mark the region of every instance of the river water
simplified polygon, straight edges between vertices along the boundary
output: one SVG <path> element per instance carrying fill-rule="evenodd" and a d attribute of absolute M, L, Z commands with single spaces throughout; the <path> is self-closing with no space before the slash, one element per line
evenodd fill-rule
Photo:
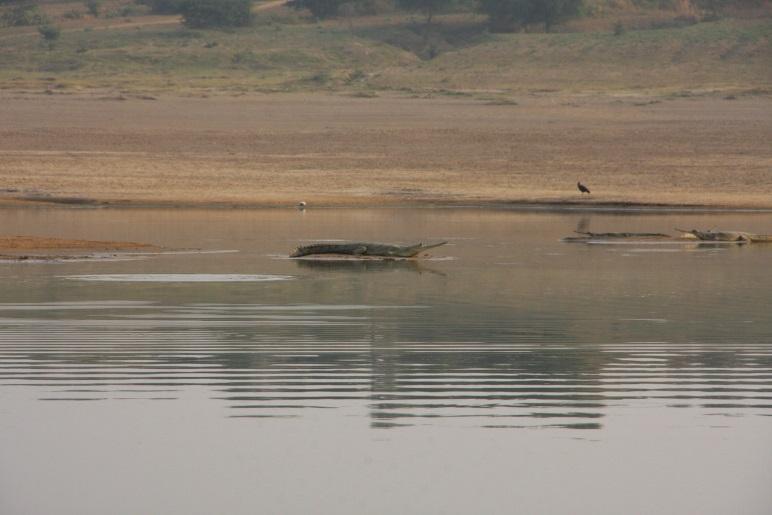
<path fill-rule="evenodd" d="M 576 230 L 671 232 L 674 227 L 738 229 L 772 234 L 772 214 L 522 212 L 471 209 L 147 210 L 7 209 L 0 212 L 0 233 L 148 242 L 166 247 L 166 253 L 90 261 L 0 263 L 0 514 L 251 514 L 326 513 L 345 514 L 554 513 L 760 514 L 772 511 L 772 245 L 699 245 L 695 243 L 576 244 L 559 241 Z M 290 260 L 285 257 L 296 245 L 326 239 L 396 241 L 450 241 L 420 262 Z"/>

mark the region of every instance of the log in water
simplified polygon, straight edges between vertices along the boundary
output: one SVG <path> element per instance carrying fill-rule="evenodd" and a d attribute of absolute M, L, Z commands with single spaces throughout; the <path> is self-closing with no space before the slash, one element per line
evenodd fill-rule
<path fill-rule="evenodd" d="M 714 241 L 737 242 L 772 242 L 772 235 L 754 234 L 742 231 L 702 231 L 694 229 L 690 230 L 675 229 L 685 234 L 690 234 L 702 241 Z"/>
<path fill-rule="evenodd" d="M 568 242 L 587 242 L 590 240 L 611 240 L 620 239 L 643 240 L 648 240 L 653 239 L 657 240 L 664 239 L 670 239 L 672 236 L 661 233 L 637 232 L 612 232 L 598 233 L 583 231 L 574 231 L 582 236 L 566 237 L 561 241 Z"/>

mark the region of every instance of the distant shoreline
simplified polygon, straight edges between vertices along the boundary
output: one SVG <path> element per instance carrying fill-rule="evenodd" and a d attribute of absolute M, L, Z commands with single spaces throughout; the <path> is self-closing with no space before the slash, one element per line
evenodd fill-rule
<path fill-rule="evenodd" d="M 644 212 L 649 213 L 690 212 L 765 213 L 772 212 L 772 202 L 768 205 L 737 205 L 627 202 L 614 202 L 587 200 L 581 201 L 489 200 L 469 200 L 441 201 L 406 199 L 350 198 L 327 202 L 310 203 L 302 210 L 327 209 L 481 209 L 496 210 L 562 212 L 569 211 L 592 212 Z M 159 209 L 180 210 L 184 209 L 203 210 L 253 210 L 276 209 L 299 209 L 295 204 L 280 201 L 264 202 L 185 201 L 150 202 L 129 200 L 101 201 L 94 199 L 4 199 L 0 198 L 0 209 L 53 209 L 58 208 L 81 209 L 107 209 L 154 210 Z"/>

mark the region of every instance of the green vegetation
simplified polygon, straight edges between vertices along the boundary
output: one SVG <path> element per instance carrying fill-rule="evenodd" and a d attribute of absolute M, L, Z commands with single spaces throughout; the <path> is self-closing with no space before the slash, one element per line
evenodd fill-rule
<path fill-rule="evenodd" d="M 149 6 L 153 14 L 177 14 L 181 12 L 182 6 L 185 0 L 137 0 L 139 4 L 145 5 Z"/>
<path fill-rule="evenodd" d="M 397 0 L 397 4 L 402 8 L 409 11 L 416 11 L 420 12 L 426 16 L 426 25 L 430 24 L 434 15 L 435 14 L 449 8 L 453 2 L 453 0 Z"/>
<path fill-rule="evenodd" d="M 97 17 L 99 16 L 101 7 L 101 1 L 97 0 L 85 0 L 84 4 L 87 10 L 92 16 Z"/>
<path fill-rule="evenodd" d="M 185 25 L 192 28 L 239 27 L 250 25 L 253 21 L 252 12 L 253 0 L 137 0 L 138 3 L 149 6 L 152 14 L 182 14 Z"/>
<path fill-rule="evenodd" d="M 250 25 L 252 18 L 252 0 L 185 0 L 181 5 L 180 11 L 183 16 L 184 23 L 187 27 L 196 28 L 227 27 L 238 27 Z"/>
<path fill-rule="evenodd" d="M 15 27 L 37 25 L 45 23 L 46 19 L 37 6 L 31 3 L 25 2 L 17 4 L 13 4 L 0 14 L 0 26 Z M 6 2 L 10 4 L 12 2 Z"/>
<path fill-rule="evenodd" d="M 764 0 L 693 0 L 694 3 L 698 8 L 703 10 L 713 16 L 718 16 L 720 13 L 728 8 L 752 8 L 761 6 L 764 2 Z"/>
<path fill-rule="evenodd" d="M 721 18 L 715 21 L 680 23 L 678 11 L 622 11 L 587 11 L 599 3 L 585 0 L 582 17 L 551 26 L 552 33 L 543 32 L 544 20 L 525 31 L 513 33 L 491 33 L 486 16 L 462 13 L 467 4 L 434 3 L 430 13 L 420 7 L 424 0 L 411 0 L 424 17 L 394 13 L 360 20 L 330 20 L 317 23 L 289 9 L 244 12 L 245 1 L 184 0 L 201 10 L 185 14 L 185 26 L 180 26 L 177 16 L 143 25 L 143 13 L 171 7 L 172 0 L 144 0 L 139 16 L 109 22 L 67 15 L 84 2 L 63 2 L 54 21 L 62 31 L 50 38 L 30 27 L 0 29 L 0 88 L 36 89 L 54 74 L 61 93 L 78 88 L 118 88 L 125 91 L 170 91 L 200 94 L 263 91 L 332 90 L 368 98 L 385 89 L 419 95 L 472 95 L 498 105 L 509 104 L 513 94 L 547 91 L 642 91 L 670 95 L 693 91 L 720 91 L 736 94 L 749 90 L 768 91 L 770 80 L 768 57 L 772 52 L 772 18 Z M 119 12 L 136 5 L 111 3 L 108 13 Z M 221 25 L 242 25 L 251 15 L 252 25 L 221 30 Z M 209 10 L 216 3 L 220 9 L 228 5 L 235 10 Z M 19 6 L 14 4 L 3 11 L 4 16 Z M 37 13 L 51 17 L 49 10 Z M 39 45 L 42 36 L 48 48 Z"/>
<path fill-rule="evenodd" d="M 288 5 L 295 9 L 300 10 L 306 9 L 310 11 L 313 16 L 318 19 L 325 19 L 334 17 L 338 15 L 340 8 L 343 3 L 343 0 L 289 0 Z"/>
<path fill-rule="evenodd" d="M 579 16 L 582 5 L 582 0 L 479 0 L 481 10 L 488 15 L 490 25 L 494 31 L 511 32 L 521 26 L 533 24 L 543 24 L 545 32 L 549 32 L 552 27 L 559 22 L 571 17 Z"/>
<path fill-rule="evenodd" d="M 61 34 L 61 31 L 59 27 L 52 25 L 41 25 L 38 30 L 45 43 L 46 43 L 50 51 L 54 48 L 55 43 L 59 38 Z"/>

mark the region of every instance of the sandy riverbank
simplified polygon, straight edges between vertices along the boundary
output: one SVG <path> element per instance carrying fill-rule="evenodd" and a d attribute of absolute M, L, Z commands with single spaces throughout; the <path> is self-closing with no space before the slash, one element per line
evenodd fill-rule
<path fill-rule="evenodd" d="M 292 206 L 303 199 L 311 206 L 543 204 L 612 207 L 635 206 L 699 206 L 733 208 L 772 208 L 772 99 L 762 96 L 741 96 L 733 100 L 711 95 L 682 98 L 594 95 L 573 96 L 542 94 L 524 95 L 516 105 L 492 105 L 476 99 L 391 97 L 361 98 L 322 94 L 280 94 L 201 98 L 163 97 L 153 100 L 134 98 L 115 101 L 104 95 L 46 95 L 0 92 L 4 115 L 0 120 L 0 204 L 37 206 L 46 204 L 142 206 Z M 582 197 L 574 186 L 578 179 L 590 186 L 593 194 Z"/>
<path fill-rule="evenodd" d="M 145 251 L 158 250 L 157 246 L 143 243 L 114 241 L 99 241 L 33 236 L 0 236 L 0 260 L 22 261 L 31 260 L 52 260 L 85 259 L 103 256 L 107 253 L 134 251 Z"/>

